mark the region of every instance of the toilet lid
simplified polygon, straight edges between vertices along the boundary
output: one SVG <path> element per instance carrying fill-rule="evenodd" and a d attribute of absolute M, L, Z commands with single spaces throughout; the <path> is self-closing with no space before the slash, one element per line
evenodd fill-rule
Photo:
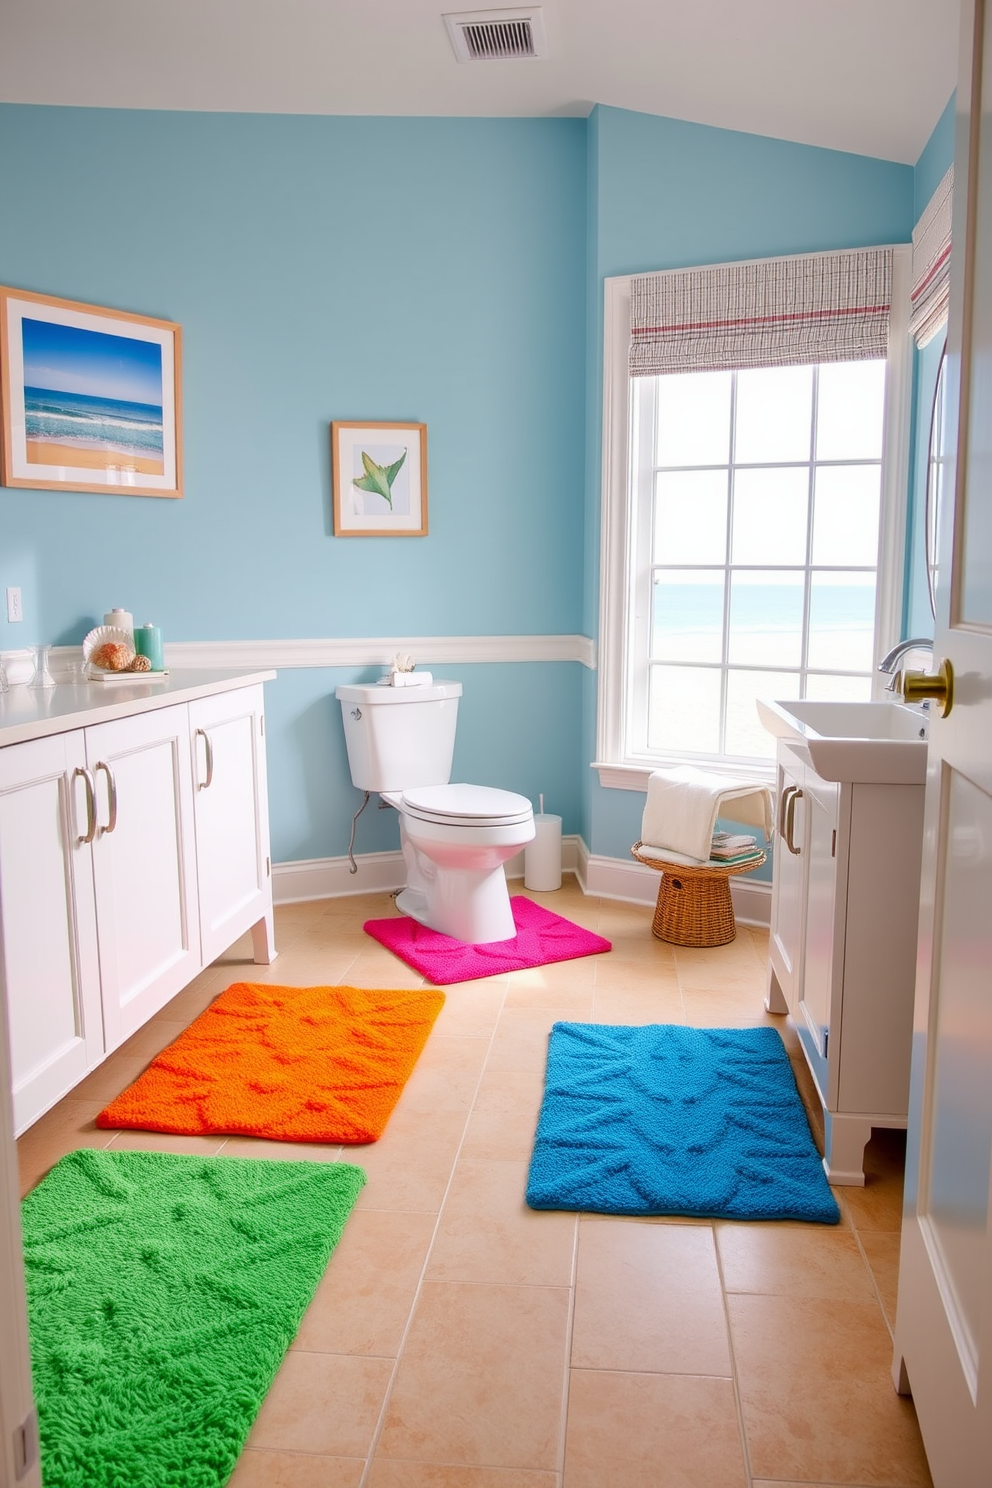
<path fill-rule="evenodd" d="M 509 791 L 463 783 L 414 788 L 403 793 L 401 808 L 419 819 L 454 825 L 511 825 L 528 821 L 532 815 L 532 804 L 526 797 Z"/>

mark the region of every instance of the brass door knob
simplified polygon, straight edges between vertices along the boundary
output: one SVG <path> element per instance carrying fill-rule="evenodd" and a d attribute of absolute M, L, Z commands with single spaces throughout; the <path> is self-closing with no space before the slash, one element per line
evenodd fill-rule
<path fill-rule="evenodd" d="M 954 690 L 954 677 L 951 662 L 946 658 L 942 658 L 936 674 L 909 670 L 899 672 L 895 681 L 894 690 L 900 693 L 906 703 L 919 703 L 929 698 L 937 702 L 941 716 L 946 717 L 952 709 Z"/>

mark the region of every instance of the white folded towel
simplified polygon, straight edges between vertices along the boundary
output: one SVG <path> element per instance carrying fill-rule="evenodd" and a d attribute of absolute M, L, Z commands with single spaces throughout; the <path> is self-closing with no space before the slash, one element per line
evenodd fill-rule
<path fill-rule="evenodd" d="M 772 830 L 772 800 L 770 787 L 733 777 L 714 774 L 689 765 L 654 771 L 649 778 L 647 798 L 642 820 L 641 840 L 678 853 L 695 862 L 709 861 L 716 818 L 722 814 L 742 824 L 759 828 L 769 837 Z"/>

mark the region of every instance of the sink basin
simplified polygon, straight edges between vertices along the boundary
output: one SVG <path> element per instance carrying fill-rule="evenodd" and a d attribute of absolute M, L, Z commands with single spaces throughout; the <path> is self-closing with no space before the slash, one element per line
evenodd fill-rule
<path fill-rule="evenodd" d="M 769 733 L 795 743 L 823 779 L 840 782 L 923 784 L 926 778 L 928 716 L 920 709 L 895 702 L 842 702 L 758 699 L 757 706 L 761 722 Z"/>

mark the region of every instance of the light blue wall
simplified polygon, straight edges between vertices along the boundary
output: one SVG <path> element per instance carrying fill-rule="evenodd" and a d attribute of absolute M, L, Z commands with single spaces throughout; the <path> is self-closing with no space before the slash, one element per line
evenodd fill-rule
<path fill-rule="evenodd" d="M 956 92 L 951 96 L 935 126 L 914 168 L 914 222 L 919 218 L 952 162 L 954 154 L 955 116 Z"/>
<path fill-rule="evenodd" d="M 615 275 L 757 257 L 908 241 L 913 223 L 914 171 L 905 165 L 600 106 L 593 111 L 595 181 L 589 187 L 598 204 L 595 240 L 588 264 L 587 303 L 591 326 L 588 409 L 601 407 L 603 280 Z M 586 788 L 584 825 L 592 852 L 623 857 L 637 836 L 644 799 L 643 794 L 603 789 L 595 778 Z M 597 622 L 601 422 L 593 423 L 590 430 L 587 478 L 587 543 L 584 606 L 586 628 L 594 634 Z M 593 689 L 585 705 L 595 708 Z"/>
<path fill-rule="evenodd" d="M 463 683 L 452 776 L 522 793 L 536 803 L 543 792 L 546 810 L 562 816 L 565 832 L 577 831 L 580 774 L 578 745 L 581 723 L 581 674 L 587 670 L 571 663 L 444 665 L 444 676 Z M 341 855 L 347 850 L 351 818 L 363 798 L 350 781 L 340 710 L 332 691 L 341 683 L 376 680 L 378 669 L 284 669 L 266 689 L 272 855 L 277 862 Z M 399 845 L 395 813 L 368 806 L 358 826 L 356 852 L 387 851 Z"/>
<path fill-rule="evenodd" d="M 0 280 L 9 284 L 178 320 L 183 323 L 186 495 L 180 502 L 69 493 L 0 490 L 0 585 L 22 586 L 26 623 L 11 627 L 0 609 L 0 647 L 76 641 L 114 603 L 162 625 L 168 641 L 420 634 L 597 633 L 603 278 L 630 271 L 908 239 L 924 181 L 936 183 L 949 161 L 950 114 L 940 120 L 917 168 L 599 106 L 584 120 L 452 120 L 255 116 L 1 106 L 0 111 Z M 593 770 L 597 676 L 576 664 L 444 667 L 466 685 L 455 765 L 459 775 L 537 794 L 599 853 L 624 857 L 637 834 L 643 796 L 601 789 Z M 354 802 L 332 687 L 352 671 L 285 671 L 268 690 L 273 849 L 277 861 L 343 853 Z M 425 539 L 333 539 L 330 518 L 329 420 L 380 417 L 427 422 L 431 535 Z M 393 818 L 365 813 L 358 838 L 362 851 L 396 845 Z"/>
<path fill-rule="evenodd" d="M 160 624 L 168 640 L 575 632 L 580 628 L 584 490 L 586 131 L 585 120 L 394 119 L 257 116 L 7 106 L 0 109 L 0 282 L 175 320 L 183 325 L 186 495 L 181 501 L 19 490 L 0 490 L 0 585 L 22 586 L 26 621 L 10 626 L 0 613 L 0 647 L 77 642 L 112 604 Z M 472 779 L 538 792 L 578 830 L 580 666 L 467 668 L 456 768 Z M 273 843 L 276 859 L 342 853 L 352 806 L 331 672 L 284 673 L 269 689 Z M 428 425 L 430 536 L 422 539 L 335 539 L 331 534 L 330 419 L 411 419 Z M 382 828 L 363 821 L 359 846 L 382 845 Z"/>
<path fill-rule="evenodd" d="M 108 111 L 9 106 L 0 110 L 0 269 L 5 283 L 175 319 L 183 324 L 186 495 L 183 501 L 3 491 L 4 548 L 38 553 L 38 583 L 19 642 L 80 640 L 87 624 L 113 602 L 155 617 L 169 639 L 576 631 L 581 614 L 575 576 L 582 562 L 584 346 L 585 124 L 580 120 L 363 119 Z M 387 418 L 425 421 L 429 430 L 431 535 L 425 539 L 335 539 L 330 536 L 329 420 Z"/>

